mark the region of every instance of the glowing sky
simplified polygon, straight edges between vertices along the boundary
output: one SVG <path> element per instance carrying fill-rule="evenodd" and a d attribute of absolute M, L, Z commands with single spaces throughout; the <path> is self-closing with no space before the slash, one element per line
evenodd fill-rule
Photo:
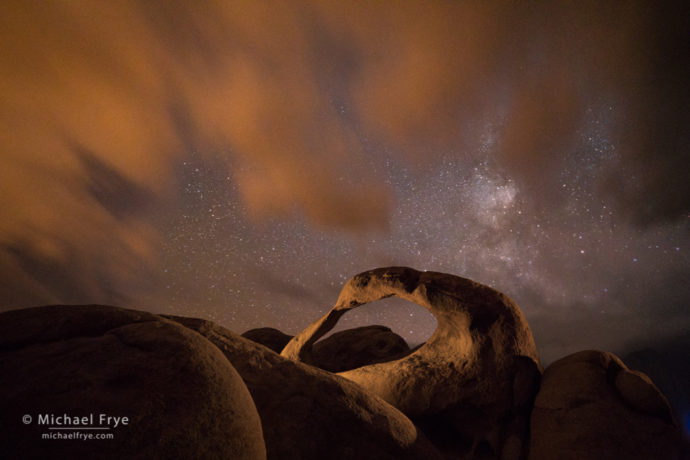
<path fill-rule="evenodd" d="M 236 331 L 269 325 L 294 334 L 331 307 L 343 282 L 356 273 L 379 266 L 402 265 L 457 274 L 488 284 L 510 295 L 526 313 L 545 361 L 586 347 L 619 351 L 688 333 L 690 326 L 690 237 L 688 16 L 672 3 L 636 2 L 522 4 L 478 2 L 111 2 L 105 3 L 4 1 L 0 6 L 0 306 L 5 309 L 50 303 L 105 303 L 212 319 Z M 389 301 L 382 306 L 360 309 L 345 316 L 344 324 L 382 323 L 414 343 L 430 336 L 435 323 L 423 309 Z"/>

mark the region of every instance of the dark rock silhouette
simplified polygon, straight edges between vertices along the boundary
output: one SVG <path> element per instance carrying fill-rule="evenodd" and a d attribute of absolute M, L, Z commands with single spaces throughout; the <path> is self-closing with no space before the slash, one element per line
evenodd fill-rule
<path fill-rule="evenodd" d="M 637 371 L 631 371 L 614 354 L 598 351 L 584 351 L 565 357 L 546 368 L 531 417 L 530 460 L 552 459 L 557 452 L 560 459 L 611 459 L 615 458 L 638 459 L 679 459 L 684 458 L 681 436 L 666 399 L 646 375 Z"/>
<path fill-rule="evenodd" d="M 674 412 L 676 417 L 683 426 L 685 433 L 686 439 L 690 440 L 690 384 L 690 358 L 690 335 L 670 338 L 626 354 L 620 357 L 629 368 L 637 369 L 648 375 L 668 400 Z"/>
<path fill-rule="evenodd" d="M 91 306 L 49 306 L 0 313 L 0 458 L 209 458 L 264 459 L 266 455 L 259 417 L 247 388 L 236 371 L 219 350 L 198 334 L 176 323 L 149 313 L 95 305 Z M 57 432 L 48 428 L 60 423 L 39 424 L 39 414 L 59 416 L 94 416 L 93 424 L 100 425 L 100 414 L 128 418 L 128 423 L 102 432 L 113 433 L 113 440 L 42 440 L 42 433 Z M 31 415 L 33 423 L 23 424 L 23 415 Z"/>
<path fill-rule="evenodd" d="M 506 295 L 470 280 L 442 273 L 422 272 L 403 267 L 390 267 L 368 271 L 355 276 L 346 283 L 334 307 L 290 341 L 280 354 L 290 359 L 313 363 L 313 344 L 336 324 L 339 318 L 349 310 L 386 297 L 397 296 L 427 308 L 437 319 L 438 327 L 430 339 L 413 353 L 401 359 L 364 366 L 338 374 L 358 384 L 389 402 L 419 423 L 448 455 L 517 458 L 522 454 L 527 430 L 530 404 L 537 389 L 540 365 L 531 332 L 519 308 Z M 443 434 L 438 439 L 433 436 L 441 430 Z"/>
<path fill-rule="evenodd" d="M 312 365 L 331 372 L 339 372 L 400 357 L 411 350 L 403 338 L 393 332 L 387 327 L 379 325 L 373 325 L 350 329 L 338 332 L 316 343 L 313 348 L 313 360 Z M 245 331 L 242 336 L 279 353 L 293 337 L 277 329 L 268 327 L 263 327 Z"/>
<path fill-rule="evenodd" d="M 403 338 L 393 332 L 387 327 L 379 325 L 374 325 L 350 329 L 338 332 L 314 344 L 312 357 L 314 365 L 330 372 L 339 372 L 354 369 L 365 365 L 388 361 L 410 352 L 410 348 Z"/>
<path fill-rule="evenodd" d="M 291 340 L 293 336 L 288 335 L 277 329 L 268 327 L 262 327 L 249 330 L 241 334 L 243 337 L 265 346 L 277 353 L 280 353 L 287 343 Z"/>
<path fill-rule="evenodd" d="M 254 399 L 262 421 L 268 457 L 275 459 L 442 459 L 435 448 L 405 415 L 376 396 L 368 393 L 355 383 L 317 368 L 285 359 L 272 351 L 211 322 L 197 319 L 169 317 L 200 333 L 220 349 L 241 375 Z"/>
<path fill-rule="evenodd" d="M 604 459 L 613 458 L 681 460 L 690 455 L 665 397 L 645 374 L 629 369 L 614 354 L 597 351 L 583 351 L 554 362 L 542 376 L 530 330 L 516 305 L 500 292 L 457 276 L 388 267 L 357 275 L 346 284 L 334 309 L 282 346 L 289 336 L 268 327 L 244 333 L 281 351 L 282 355 L 207 320 L 159 315 L 107 306 L 52 306 L 0 312 L 0 458 L 88 458 L 377 459 Z M 393 294 L 427 307 L 438 320 L 438 329 L 428 341 L 413 350 L 385 326 L 370 326 L 341 332 L 316 343 L 347 310 Z M 113 440 L 42 440 L 52 422 L 39 422 L 39 416 L 76 417 L 101 416 L 128 417 L 128 423 L 112 428 Z M 314 365 L 338 371 L 333 374 Z"/>

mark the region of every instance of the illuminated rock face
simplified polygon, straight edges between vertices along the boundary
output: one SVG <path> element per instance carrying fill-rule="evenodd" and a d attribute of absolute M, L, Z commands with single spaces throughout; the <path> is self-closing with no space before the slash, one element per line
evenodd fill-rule
<path fill-rule="evenodd" d="M 312 344 L 334 327 L 340 317 L 349 310 L 386 297 L 397 296 L 427 308 L 437 318 L 438 328 L 427 342 L 410 354 L 400 359 L 365 366 L 337 374 L 353 381 L 397 407 L 430 433 L 446 433 L 436 441 L 444 446 L 447 453 L 462 455 L 513 458 L 521 456 L 530 406 L 538 385 L 540 366 L 531 332 L 519 308 L 506 296 L 495 290 L 464 278 L 435 272 L 421 272 L 401 266 L 371 270 L 357 275 L 346 283 L 333 309 L 298 334 L 286 345 L 281 354 L 287 358 L 311 363 Z"/>
<path fill-rule="evenodd" d="M 531 336 L 517 307 L 501 293 L 461 278 L 400 268 L 374 270 L 353 278 L 346 286 L 335 310 L 298 336 L 285 350 L 300 359 L 308 358 L 309 346 L 342 312 L 382 296 L 397 295 L 425 306 L 437 317 L 439 328 L 427 343 L 401 357 L 394 348 L 401 339 L 380 325 L 347 331 L 313 346 L 317 363 L 320 350 L 333 365 L 368 363 L 336 374 L 285 357 L 207 320 L 167 316 L 107 306 L 49 306 L 0 313 L 0 428 L 0 456 L 10 458 L 106 458 L 359 459 L 576 459 L 641 458 L 690 459 L 690 454 L 664 397 L 645 374 L 629 369 L 610 352 L 582 351 L 556 362 L 541 376 Z M 91 442 L 41 439 L 51 424 L 102 424 L 102 414 L 120 421 L 106 420 L 116 438 Z M 409 415 L 380 398 L 376 393 L 385 395 Z"/>
<path fill-rule="evenodd" d="M 404 414 L 375 395 L 368 393 L 354 383 L 324 370 L 283 358 L 267 348 L 208 321 L 181 317 L 169 317 L 200 334 L 220 349 L 244 380 L 252 396 L 261 419 L 268 458 L 286 460 L 318 459 L 441 460 L 443 456 Z"/>

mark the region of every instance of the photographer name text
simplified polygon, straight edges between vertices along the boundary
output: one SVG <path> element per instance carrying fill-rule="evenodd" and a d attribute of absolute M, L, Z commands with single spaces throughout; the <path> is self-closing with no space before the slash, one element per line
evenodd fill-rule
<path fill-rule="evenodd" d="M 78 416 L 74 416 L 66 414 L 38 414 L 37 419 L 38 425 L 46 425 L 56 427 L 93 427 L 98 426 L 102 427 L 115 428 L 129 424 L 129 418 L 125 416 L 114 416 L 106 414 L 92 414 Z"/>

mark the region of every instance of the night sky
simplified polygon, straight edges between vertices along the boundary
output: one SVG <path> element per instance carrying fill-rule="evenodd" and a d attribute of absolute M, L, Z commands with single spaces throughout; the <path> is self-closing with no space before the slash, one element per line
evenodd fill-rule
<path fill-rule="evenodd" d="M 526 314 L 544 362 L 578 350 L 597 348 L 620 353 L 689 334 L 690 326 L 690 116 L 690 15 L 670 2 L 491 2 L 63 2 L 2 1 L 0 13 L 0 309 L 57 303 L 101 303 L 210 319 L 237 332 L 266 325 L 294 334 L 331 308 L 344 282 L 358 272 L 381 266 L 399 265 L 460 275 L 494 287 L 512 297 Z M 389 299 L 348 313 L 341 325 L 385 324 L 414 344 L 432 334 L 436 321 L 421 307 Z"/>

